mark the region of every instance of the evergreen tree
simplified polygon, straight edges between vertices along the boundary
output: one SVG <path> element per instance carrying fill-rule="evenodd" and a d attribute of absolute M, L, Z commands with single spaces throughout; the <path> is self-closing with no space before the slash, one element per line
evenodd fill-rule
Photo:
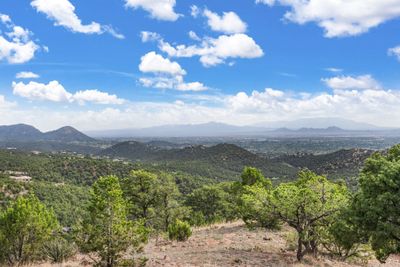
<path fill-rule="evenodd" d="M 349 197 L 349 193 L 347 189 L 344 185 L 336 184 L 329 181 L 323 176 L 319 176 L 309 171 L 303 171 L 299 173 L 299 179 L 294 182 L 280 184 L 274 191 L 271 200 L 273 211 L 280 219 L 296 230 L 298 235 L 297 254 L 297 259 L 301 260 L 306 253 L 312 253 L 316 255 L 318 251 L 319 240 L 319 231 L 324 230 L 329 226 L 329 219 L 348 205 Z"/>
<path fill-rule="evenodd" d="M 400 163 L 400 144 L 390 149 L 387 154 L 376 153 L 366 160 L 365 165 L 360 175 L 359 184 L 360 182 L 360 190 L 356 195 L 352 204 L 352 209 L 354 213 L 353 219 L 362 230 L 366 232 L 368 237 L 370 237 L 372 245 L 377 257 L 383 263 L 390 254 L 400 252 Z"/>
<path fill-rule="evenodd" d="M 111 267 L 116 265 L 128 248 L 137 248 L 142 242 L 146 241 L 147 235 L 147 231 L 141 223 L 128 220 L 127 204 L 123 197 L 123 193 L 120 186 L 118 177 L 113 176 L 101 177 L 97 182 L 95 182 L 92 188 L 89 207 L 88 208 L 88 217 L 85 218 L 78 230 L 77 238 L 77 242 L 82 251 L 86 253 L 95 253 L 100 260 L 96 263 L 101 266 Z"/>
<path fill-rule="evenodd" d="M 42 249 L 44 244 L 51 239 L 53 233 L 57 231 L 59 226 L 55 216 L 53 212 L 49 210 L 41 203 L 37 197 L 30 195 L 26 197 L 23 196 L 12 202 L 6 210 L 0 214 L 0 259 L 7 262 L 11 265 L 25 263 L 41 259 L 42 257 Z"/>

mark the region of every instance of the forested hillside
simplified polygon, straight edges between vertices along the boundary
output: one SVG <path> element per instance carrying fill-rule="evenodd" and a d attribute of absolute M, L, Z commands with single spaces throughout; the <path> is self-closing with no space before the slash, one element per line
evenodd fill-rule
<path fill-rule="evenodd" d="M 397 251 L 396 247 L 388 247 L 383 238 L 388 238 L 386 231 L 380 232 L 379 225 L 365 220 L 369 208 L 363 202 L 376 206 L 383 205 L 375 195 L 385 194 L 386 190 L 376 186 L 376 192 L 368 191 L 376 176 L 393 177 L 382 164 L 397 166 L 399 147 L 374 155 L 370 150 L 345 150 L 323 155 L 301 154 L 270 159 L 254 154 L 235 145 L 223 144 L 212 146 L 192 146 L 181 149 L 164 149 L 136 142 L 125 142 L 104 150 L 101 159 L 97 156 L 81 156 L 63 153 L 43 153 L 12 150 L 0 150 L 0 197 L 1 201 L 0 232 L 0 243 L 5 249 L 0 254 L 0 260 L 12 265 L 42 261 L 47 258 L 60 263 L 78 252 L 96 255 L 92 260 L 100 264 L 110 261 L 123 265 L 133 266 L 132 260 L 143 265 L 148 259 L 139 257 L 142 246 L 149 240 L 165 234 L 166 239 L 184 242 L 191 237 L 192 228 L 217 223 L 242 220 L 248 228 L 278 231 L 283 227 L 289 230 L 296 254 L 291 255 L 301 261 L 310 255 L 329 255 L 340 261 L 361 260 L 360 255 L 373 255 L 374 250 L 379 260 L 384 261 L 388 255 Z M 24 249 L 21 256 L 13 250 L 13 246 L 20 246 L 19 239 L 11 233 L 21 232 L 31 249 Z M 111 240 L 120 240 L 119 245 L 110 249 L 117 252 L 112 253 L 103 246 Z M 379 214 L 372 216 L 384 216 L 386 227 L 393 227 L 390 213 Z M 110 219 L 115 228 L 110 236 L 107 226 Z M 15 212 L 26 214 L 19 219 L 20 223 L 14 221 Z M 124 258 L 128 248 L 133 258 Z M 41 237 L 32 239 L 32 234 Z M 369 234 L 373 238 L 367 243 Z M 352 187 L 347 187 L 343 180 Z"/>

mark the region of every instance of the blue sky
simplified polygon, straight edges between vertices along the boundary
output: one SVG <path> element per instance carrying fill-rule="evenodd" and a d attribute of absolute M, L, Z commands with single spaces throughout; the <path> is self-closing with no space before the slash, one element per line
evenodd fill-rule
<path fill-rule="evenodd" d="M 389 115 L 400 111 L 400 62 L 400 39 L 399 30 L 400 4 L 390 0 L 371 1 L 366 9 L 364 0 L 355 0 L 349 3 L 344 0 L 238 0 L 234 1 L 146 0 L 20 0 L 2 0 L 0 4 L 0 99 L 0 124 L 30 123 L 46 130 L 68 124 L 87 130 L 96 129 L 140 127 L 174 123 L 199 123 L 215 121 L 244 125 L 263 122 L 314 117 L 341 117 L 386 126 L 400 123 L 400 119 Z M 143 31 L 153 35 L 152 40 L 143 40 Z M 20 72 L 32 72 L 24 78 L 15 77 Z"/>

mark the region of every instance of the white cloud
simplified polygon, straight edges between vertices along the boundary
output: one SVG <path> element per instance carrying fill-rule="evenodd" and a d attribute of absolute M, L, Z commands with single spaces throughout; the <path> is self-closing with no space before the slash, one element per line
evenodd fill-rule
<path fill-rule="evenodd" d="M 139 79 L 139 82 L 145 87 L 161 89 L 172 89 L 180 91 L 191 91 L 196 92 L 208 90 L 208 87 L 204 85 L 205 84 L 199 82 L 195 82 L 185 83 L 182 76 L 177 76 L 173 77 L 169 76 L 165 77 L 161 76 L 156 76 L 154 77 L 144 77 Z"/>
<path fill-rule="evenodd" d="M 396 46 L 396 47 L 391 48 L 388 50 L 388 54 L 391 56 L 395 56 L 400 62 L 400 46 Z"/>
<path fill-rule="evenodd" d="M 322 79 L 322 80 L 326 85 L 335 90 L 379 90 L 383 87 L 370 75 L 362 75 L 360 76 L 355 76 L 357 77 L 349 76 L 340 76 L 329 78 Z"/>
<path fill-rule="evenodd" d="M 162 57 L 161 55 L 157 54 L 153 51 L 148 53 L 141 57 L 141 62 L 139 66 L 139 70 L 145 73 L 164 73 L 172 75 L 185 75 L 186 73 L 177 62 L 171 61 L 167 58 Z"/>
<path fill-rule="evenodd" d="M 80 91 L 76 92 L 73 96 L 73 99 L 82 105 L 83 104 L 87 102 L 99 104 L 112 104 L 119 105 L 124 103 L 125 102 L 123 99 L 119 99 L 116 95 L 111 95 L 108 93 L 99 91 L 99 90 L 94 89 L 92 90 L 88 90 Z"/>
<path fill-rule="evenodd" d="M 174 21 L 178 19 L 180 15 L 176 13 L 175 13 L 174 9 L 176 2 L 175 0 L 125 0 L 126 4 L 127 7 L 134 8 L 134 9 L 141 8 L 148 12 L 149 12 L 151 17 L 159 20 Z"/>
<path fill-rule="evenodd" d="M 211 11 L 207 9 L 204 9 L 203 14 L 207 19 L 207 23 L 211 29 L 218 32 L 222 32 L 227 34 L 242 33 L 246 32 L 247 28 L 247 24 L 241 20 L 241 18 L 234 12 L 224 12 L 222 16 L 219 16 L 218 14 Z"/>
<path fill-rule="evenodd" d="M 188 34 L 191 39 L 197 41 L 201 41 L 201 38 L 193 31 L 189 31 Z"/>
<path fill-rule="evenodd" d="M 304 24 L 310 22 L 314 22 L 325 31 L 325 36 L 329 38 L 336 37 L 353 36 L 368 32 L 371 28 L 376 27 L 385 22 L 400 16 L 400 1 L 394 0 L 317 0 L 256 0 L 257 3 L 263 3 L 271 6 L 279 4 L 290 7 L 290 11 L 286 12 L 285 19 L 299 24 Z"/>
<path fill-rule="evenodd" d="M 37 12 L 40 12 L 46 14 L 48 18 L 55 21 L 54 24 L 57 26 L 62 26 L 74 32 L 88 34 L 101 34 L 105 32 L 109 33 L 113 36 L 119 39 L 124 39 L 124 36 L 121 34 L 116 32 L 111 26 L 107 25 L 102 25 L 96 22 L 92 22 L 89 24 L 83 24 L 80 18 L 76 15 L 75 10 L 75 6 L 68 0 L 33 0 L 30 5 L 35 8 Z"/>
<path fill-rule="evenodd" d="M 0 12 L 0 20 L 3 24 L 12 23 L 11 19 L 8 15 L 4 14 L 1 14 Z"/>
<path fill-rule="evenodd" d="M 245 34 L 234 34 L 232 35 L 222 35 L 217 38 L 204 38 L 200 45 L 187 46 L 183 45 L 173 46 L 168 43 L 161 40 L 159 46 L 160 50 L 166 53 L 171 57 L 189 57 L 198 56 L 200 57 L 200 61 L 204 66 L 209 67 L 224 63 L 226 59 L 233 58 L 257 58 L 264 55 L 263 51 L 261 48 L 252 38 Z"/>
<path fill-rule="evenodd" d="M 57 81 L 52 81 L 47 84 L 40 83 L 31 81 L 27 84 L 20 82 L 17 83 L 15 82 L 12 83 L 13 91 L 14 95 L 16 95 L 32 100 L 46 100 L 56 102 L 71 102 L 72 94 L 66 91 L 64 87 Z"/>
<path fill-rule="evenodd" d="M 184 91 L 204 91 L 208 89 L 203 83 L 197 82 L 191 82 L 189 83 L 181 83 L 177 85 L 177 90 Z"/>
<path fill-rule="evenodd" d="M 138 80 L 145 87 L 149 87 L 161 89 L 173 89 L 183 91 L 201 91 L 209 89 L 201 83 L 197 82 L 185 83 L 183 77 L 187 72 L 176 62 L 170 60 L 152 51 L 143 56 L 142 56 L 140 65 L 139 66 L 139 70 L 144 73 L 151 73 L 155 75 L 154 77 L 143 77 Z"/>
<path fill-rule="evenodd" d="M 31 40 L 32 32 L 20 26 L 14 24 L 9 16 L 4 14 L 0 14 L 0 21 L 5 27 L 7 31 L 2 31 L 0 26 L 0 61 L 5 59 L 8 63 L 15 64 L 24 63 L 29 61 L 34 58 L 35 54 L 41 47 Z"/>
<path fill-rule="evenodd" d="M 343 72 L 343 69 L 339 68 L 331 67 L 327 68 L 325 68 L 325 70 L 333 73 L 338 73 Z"/>
<path fill-rule="evenodd" d="M 158 33 L 147 31 L 141 31 L 141 34 L 140 34 L 142 42 L 143 42 L 146 43 L 144 42 L 156 41 L 161 39 L 161 37 Z"/>
<path fill-rule="evenodd" d="M 201 11 L 196 5 L 192 5 L 190 8 L 191 13 L 190 11 L 192 17 L 197 18 L 199 15 Z"/>
<path fill-rule="evenodd" d="M 107 108 L 99 110 L 82 110 L 75 107 L 57 107 L 50 110 L 44 105 L 33 109 L 25 106 L 16 107 L 0 96 L 0 109 L 6 110 L 0 117 L 0 124 L 21 123 L 19 122 L 29 123 L 44 129 L 54 128 L 65 125 L 72 125 L 81 129 L 105 129 L 126 128 L 129 124 L 138 127 L 145 127 L 164 124 L 201 123 L 212 121 L 216 121 L 240 125 L 244 125 L 269 121 L 293 120 L 304 118 L 318 118 L 331 117 L 333 113 L 338 117 L 390 127 L 394 125 L 400 125 L 400 117 L 392 114 L 400 114 L 400 91 L 385 89 L 378 90 L 364 89 L 336 89 L 329 92 L 318 92 L 313 94 L 305 92 L 294 93 L 287 91 L 268 88 L 260 91 L 255 90 L 249 93 L 242 91 L 232 95 L 192 94 L 182 98 L 175 99 L 170 102 L 126 102 L 118 108 Z"/>
<path fill-rule="evenodd" d="M 98 104 L 120 104 L 124 103 L 124 100 L 120 99 L 115 95 L 111 95 L 107 93 L 96 90 L 87 90 L 79 91 L 74 94 L 69 92 L 57 81 L 52 81 L 47 84 L 40 83 L 32 81 L 26 84 L 22 82 L 12 82 L 13 94 L 31 100 L 38 100 L 56 102 L 65 102 L 69 103 L 78 102 L 79 104 L 83 104 L 87 102 Z"/>
<path fill-rule="evenodd" d="M 20 72 L 16 74 L 16 78 L 19 79 L 32 79 L 39 78 L 39 75 L 32 72 L 28 72 L 22 71 L 24 72 Z"/>
<path fill-rule="evenodd" d="M 16 105 L 16 103 L 11 102 L 7 101 L 3 95 L 0 95 L 0 110 L 5 110 L 10 108 L 14 108 Z M 1 15 L 0 18 L 1 20 Z"/>

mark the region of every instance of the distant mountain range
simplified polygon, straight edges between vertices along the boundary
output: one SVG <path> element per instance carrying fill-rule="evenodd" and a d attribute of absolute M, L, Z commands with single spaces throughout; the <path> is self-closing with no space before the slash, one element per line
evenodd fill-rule
<path fill-rule="evenodd" d="M 305 119 L 293 121 L 265 123 L 247 126 L 237 126 L 221 123 L 213 122 L 201 124 L 173 125 L 168 125 L 145 128 L 137 129 L 125 129 L 115 130 L 93 131 L 87 132 L 90 136 L 114 138 L 121 137 L 129 138 L 130 137 L 225 137 L 254 136 L 277 137 L 295 137 L 318 136 L 389 136 L 400 136 L 400 130 L 386 128 L 382 128 L 369 124 L 356 122 L 349 120 L 334 118 L 317 118 L 313 119 Z"/>
<path fill-rule="evenodd" d="M 90 142 L 95 140 L 72 127 L 68 126 L 52 131 L 46 132 L 42 132 L 32 126 L 24 124 L 18 124 L 14 125 L 0 126 L 0 142 L 31 142 L 48 141 L 69 143 L 70 142 Z"/>
<path fill-rule="evenodd" d="M 171 125 L 167 125 L 151 127 L 147 128 L 127 129 L 96 131 L 88 131 L 87 134 L 91 136 L 100 137 L 171 137 L 205 137 L 224 136 L 253 135 L 256 133 L 262 134 L 266 129 L 262 127 L 248 126 L 236 126 L 222 123 L 212 122 L 201 124 Z"/>
<path fill-rule="evenodd" d="M 388 128 L 379 127 L 372 124 L 364 123 L 346 119 L 331 117 L 327 117 L 323 118 L 315 118 L 301 119 L 289 121 L 282 121 L 270 122 L 258 123 L 252 126 L 260 127 L 264 127 L 272 129 L 287 128 L 293 130 L 297 130 L 303 128 L 324 129 L 332 127 L 342 128 L 341 129 L 354 131 L 377 130 L 388 130 Z"/>

